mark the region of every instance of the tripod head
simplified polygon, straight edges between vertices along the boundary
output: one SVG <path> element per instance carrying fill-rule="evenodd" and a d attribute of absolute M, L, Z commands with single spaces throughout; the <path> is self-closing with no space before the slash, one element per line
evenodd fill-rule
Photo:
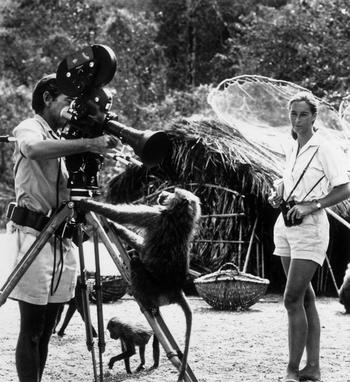
<path fill-rule="evenodd" d="M 69 121 L 68 127 L 64 133 L 65 139 L 92 138 L 106 133 L 116 136 L 124 144 L 130 145 L 146 167 L 153 167 L 161 163 L 171 150 L 171 144 L 166 134 L 161 131 L 154 132 L 149 130 L 141 131 L 120 123 L 116 114 L 110 112 L 113 97 L 111 92 L 103 87 L 113 79 L 117 66 L 117 61 L 113 50 L 104 45 L 92 45 L 65 57 L 58 67 L 56 75 L 58 85 L 63 94 L 75 98 L 70 106 L 62 109 L 61 115 Z M 103 155 L 88 153 L 66 156 L 66 163 L 69 174 L 68 188 L 80 190 L 98 190 L 98 182 L 97 175 L 103 164 Z"/>

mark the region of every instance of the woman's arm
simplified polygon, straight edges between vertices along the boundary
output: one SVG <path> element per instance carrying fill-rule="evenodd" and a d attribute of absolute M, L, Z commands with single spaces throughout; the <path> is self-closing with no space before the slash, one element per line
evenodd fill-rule
<path fill-rule="evenodd" d="M 312 213 L 322 208 L 326 208 L 334 205 L 349 198 L 350 198 L 350 183 L 346 183 L 335 187 L 324 197 L 320 199 L 315 201 L 298 203 L 289 210 L 287 214 L 287 218 L 293 220 L 297 218 L 303 217 Z M 320 207 L 316 206 L 318 201 L 320 203 Z"/>
<path fill-rule="evenodd" d="M 350 183 L 346 183 L 341 185 L 340 185 L 333 188 L 325 197 L 318 200 L 318 201 L 321 205 L 321 208 L 326 208 L 334 205 L 349 198 L 350 198 Z M 314 203 L 314 209 L 319 209 L 316 207 L 316 203 Z"/>

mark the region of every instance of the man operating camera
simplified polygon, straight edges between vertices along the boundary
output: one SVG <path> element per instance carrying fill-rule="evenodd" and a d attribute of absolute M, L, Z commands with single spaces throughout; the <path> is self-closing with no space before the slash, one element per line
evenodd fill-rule
<path fill-rule="evenodd" d="M 35 113 L 34 117 L 22 121 L 13 131 L 16 142 L 14 157 L 15 162 L 14 169 L 16 200 L 17 205 L 11 210 L 9 226 L 17 246 L 15 266 L 34 242 L 51 214 L 65 202 L 69 200 L 69 191 L 67 187 L 68 175 L 63 157 L 84 152 L 104 154 L 117 144 L 117 138 L 107 135 L 91 138 L 64 140 L 59 138 L 59 132 L 67 122 L 61 115 L 61 110 L 70 104 L 72 99 L 61 92 L 58 87 L 55 73 L 42 78 L 35 86 L 32 96 L 32 107 Z M 10 298 L 18 300 L 20 313 L 20 329 L 16 351 L 16 366 L 20 382 L 36 382 L 41 381 L 47 357 L 49 340 L 55 324 L 56 316 L 61 304 L 70 300 L 74 294 L 77 271 L 77 260 L 71 246 L 71 238 L 55 235 L 46 244 L 10 294 Z"/>

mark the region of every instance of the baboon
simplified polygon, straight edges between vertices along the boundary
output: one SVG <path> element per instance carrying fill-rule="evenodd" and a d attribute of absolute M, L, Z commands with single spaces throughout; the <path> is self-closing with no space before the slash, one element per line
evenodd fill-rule
<path fill-rule="evenodd" d="M 346 271 L 344 277 L 342 285 L 339 292 L 339 302 L 344 305 L 347 314 L 350 314 L 350 263 L 349 263 Z"/>
<path fill-rule="evenodd" d="M 140 364 L 136 370 L 137 372 L 144 369 L 145 361 L 145 348 L 151 337 L 153 334 L 153 355 L 154 363 L 150 370 L 159 367 L 159 357 L 160 353 L 159 348 L 159 341 L 151 329 L 147 328 L 140 324 L 130 325 L 132 324 L 120 321 L 117 317 L 112 317 L 107 324 L 107 329 L 110 333 L 110 337 L 115 340 L 120 339 L 122 349 L 122 353 L 109 359 L 108 368 L 112 369 L 115 362 L 123 359 L 125 364 L 126 373 L 131 374 L 130 365 L 130 357 L 135 354 L 135 346 L 139 346 Z"/>
<path fill-rule="evenodd" d="M 198 197 L 186 190 L 176 188 L 174 193 L 162 192 L 158 198 L 158 205 L 153 206 L 143 205 L 133 205 L 123 204 L 115 206 L 89 200 L 81 200 L 78 207 L 84 211 L 88 210 L 98 213 L 115 222 L 115 227 L 119 236 L 136 251 L 137 255 L 133 256 L 130 263 L 131 273 L 132 292 L 144 309 L 153 311 L 163 305 L 175 303 L 179 304 L 183 310 L 186 318 L 186 332 L 184 353 L 178 355 L 182 361 L 178 381 L 182 381 L 186 370 L 192 322 L 192 313 L 183 292 L 187 274 L 189 270 L 189 257 L 190 243 L 200 217 L 200 202 Z M 136 231 L 132 231 L 123 225 L 132 226 Z"/>

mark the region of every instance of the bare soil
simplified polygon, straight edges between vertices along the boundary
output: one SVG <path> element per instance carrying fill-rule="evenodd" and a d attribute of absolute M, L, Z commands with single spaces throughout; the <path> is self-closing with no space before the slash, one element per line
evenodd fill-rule
<path fill-rule="evenodd" d="M 287 359 L 287 319 L 281 297 L 276 295 L 268 295 L 245 312 L 216 311 L 199 297 L 190 297 L 190 302 L 193 312 L 193 327 L 189 359 L 189 363 L 199 382 L 234 382 L 279 381 L 283 375 Z M 319 298 L 318 303 L 322 326 L 321 354 L 322 382 L 350 382 L 350 315 L 345 315 L 342 307 L 335 298 Z M 94 381 L 91 354 L 87 349 L 84 324 L 77 312 L 73 317 L 64 337 L 52 336 L 49 355 L 43 382 L 63 381 L 68 382 L 83 382 Z M 146 370 L 132 375 L 126 375 L 123 362 L 116 363 L 111 371 L 107 365 L 110 357 L 120 353 L 120 343 L 110 339 L 106 330 L 106 347 L 102 357 L 104 382 L 124 381 L 167 382 L 177 381 L 177 371 L 161 349 L 160 368 L 151 371 L 147 370 L 152 364 L 151 345 L 146 349 Z M 1 339 L 0 344 L 0 382 L 17 381 L 14 359 L 15 348 L 19 326 L 19 314 L 16 302 L 9 300 L 0 308 Z M 146 321 L 133 299 L 127 295 L 120 300 L 103 306 L 105 328 L 111 316 L 117 316 L 124 320 Z M 173 305 L 162 308 L 162 314 L 181 348 L 184 341 L 184 318 L 179 306 Z M 97 316 L 95 305 L 91 305 L 92 322 L 96 325 Z M 138 355 L 131 358 L 131 367 L 134 371 L 138 364 Z M 98 364 L 98 348 L 96 340 L 94 347 Z"/>

